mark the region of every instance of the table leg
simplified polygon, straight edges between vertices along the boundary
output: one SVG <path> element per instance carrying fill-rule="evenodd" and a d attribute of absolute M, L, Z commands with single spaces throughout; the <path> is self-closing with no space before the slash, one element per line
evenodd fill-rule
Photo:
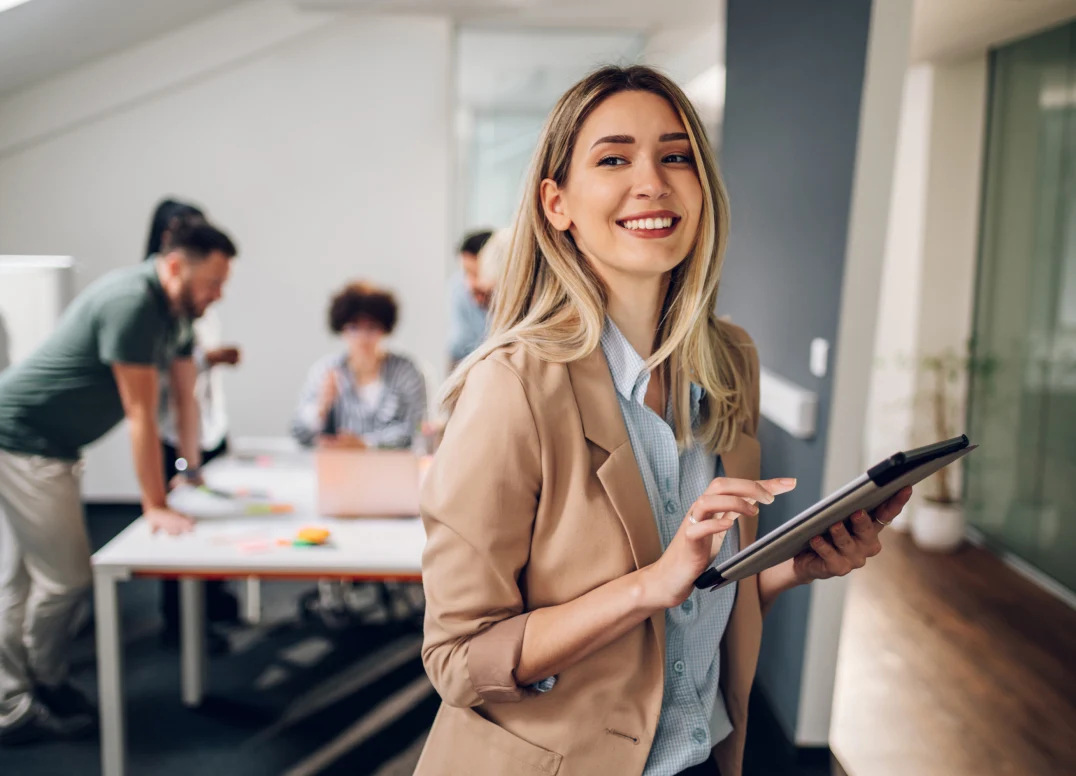
<path fill-rule="evenodd" d="M 94 573 L 94 589 L 100 723 L 101 764 L 103 776 L 124 776 L 126 768 L 124 692 L 123 686 L 121 630 L 118 607 L 117 584 L 119 579 L 115 573 L 104 571 Z"/>
<path fill-rule="evenodd" d="M 196 707 L 202 703 L 206 672 L 206 630 L 205 597 L 202 580 L 195 578 L 181 578 L 180 583 L 181 635 L 181 676 L 182 702 L 189 707 Z"/>
<path fill-rule="evenodd" d="M 246 623 L 253 625 L 259 624 L 261 621 L 262 610 L 261 609 L 261 592 L 260 579 L 257 577 L 248 577 L 245 581 L 244 589 L 243 608 L 243 618 Z"/>

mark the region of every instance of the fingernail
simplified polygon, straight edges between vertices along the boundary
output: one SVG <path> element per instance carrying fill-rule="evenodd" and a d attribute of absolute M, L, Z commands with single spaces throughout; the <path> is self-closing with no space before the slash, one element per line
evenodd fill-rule
<path fill-rule="evenodd" d="M 787 486 L 795 485 L 797 481 L 796 478 L 782 478 L 778 481 L 783 485 L 789 485 Z"/>
<path fill-rule="evenodd" d="M 861 510 L 856 512 L 853 519 L 857 522 L 862 523 L 866 519 L 866 515 L 865 511 Z"/>
<path fill-rule="evenodd" d="M 819 547 L 823 544 L 823 540 L 819 537 L 816 537 L 810 541 L 813 547 Z"/>

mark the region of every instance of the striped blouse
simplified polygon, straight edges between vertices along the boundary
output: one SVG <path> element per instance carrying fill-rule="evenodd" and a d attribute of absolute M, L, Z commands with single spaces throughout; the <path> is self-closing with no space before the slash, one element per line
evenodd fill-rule
<path fill-rule="evenodd" d="M 427 412 L 427 397 L 425 380 L 421 372 L 412 361 L 405 357 L 391 353 L 387 354 L 382 365 L 380 377 L 381 389 L 371 404 L 364 400 L 352 372 L 348 366 L 346 352 L 323 358 L 312 367 L 308 375 L 291 428 L 293 436 L 304 445 L 313 445 L 321 434 L 351 433 L 361 438 L 368 446 L 380 448 L 409 448 Z M 323 423 L 318 416 L 318 402 L 326 377 L 330 371 L 335 372 L 340 389 L 336 401 Z"/>

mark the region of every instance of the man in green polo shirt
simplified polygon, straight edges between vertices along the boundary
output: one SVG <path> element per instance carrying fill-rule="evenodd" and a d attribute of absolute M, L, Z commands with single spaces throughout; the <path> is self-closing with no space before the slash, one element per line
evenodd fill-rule
<path fill-rule="evenodd" d="M 220 297 L 236 250 L 230 238 L 212 226 L 201 222 L 178 227 L 168 253 L 142 265 L 112 272 L 88 287 L 68 308 L 53 334 L 27 359 L 0 374 L 0 746 L 75 736 L 93 727 L 94 708 L 67 680 L 70 618 L 91 580 L 90 553 L 79 489 L 80 451 L 126 418 L 128 423 L 145 516 L 154 531 L 178 534 L 192 529 L 191 519 L 167 508 L 157 423 L 159 372 L 167 370 L 176 405 L 181 451 L 195 473 L 200 464 L 198 412 L 194 391 L 196 372 L 192 359 L 192 322 Z"/>

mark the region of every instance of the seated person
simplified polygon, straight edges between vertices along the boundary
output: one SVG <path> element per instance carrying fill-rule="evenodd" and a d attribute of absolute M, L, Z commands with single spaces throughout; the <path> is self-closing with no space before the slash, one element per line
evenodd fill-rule
<path fill-rule="evenodd" d="M 427 401 L 425 378 L 411 359 L 384 350 L 382 341 L 394 330 L 398 315 L 398 306 L 392 294 L 366 283 L 351 283 L 332 298 L 329 314 L 330 329 L 344 338 L 347 347 L 343 352 L 323 358 L 309 372 L 292 425 L 292 433 L 300 443 L 309 446 L 317 443 L 365 448 L 409 448 L 426 415 Z"/>
<path fill-rule="evenodd" d="M 424 375 L 410 359 L 384 350 L 383 341 L 394 329 L 398 315 L 398 306 L 392 294 L 362 282 L 350 284 L 333 297 L 329 313 L 330 328 L 345 339 L 346 351 L 321 359 L 310 371 L 292 425 L 292 433 L 302 444 L 341 447 L 410 449 L 423 424 L 428 409 Z M 337 581 L 321 580 L 316 591 L 302 599 L 302 611 L 319 617 L 330 628 L 345 628 L 351 619 L 345 596 L 349 587 Z"/>

